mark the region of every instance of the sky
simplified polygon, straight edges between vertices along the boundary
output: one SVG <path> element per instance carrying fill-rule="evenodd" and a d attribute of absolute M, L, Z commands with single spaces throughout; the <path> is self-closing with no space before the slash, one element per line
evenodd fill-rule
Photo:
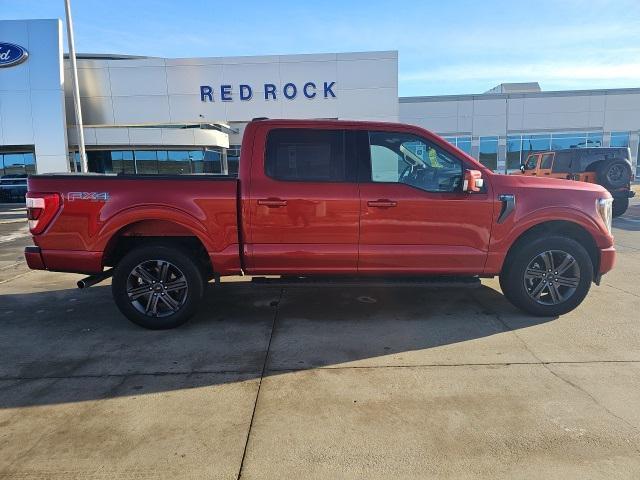
<path fill-rule="evenodd" d="M 443 0 L 439 1 L 321 0 L 312 1 L 246 0 L 235 2 L 214 0 L 71 0 L 77 52 L 179 57 L 257 55 L 385 50 L 397 50 L 399 54 L 399 92 L 400 96 L 481 93 L 502 82 L 538 81 L 544 90 L 640 87 L 640 0 L 537 0 L 485 1 Z M 64 0 L 0 0 L 0 19 L 64 18 Z"/>

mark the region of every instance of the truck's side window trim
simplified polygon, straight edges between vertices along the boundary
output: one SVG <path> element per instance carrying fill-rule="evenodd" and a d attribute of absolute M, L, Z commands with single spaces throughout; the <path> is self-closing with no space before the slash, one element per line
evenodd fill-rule
<path fill-rule="evenodd" d="M 278 181 L 317 183 L 355 183 L 357 175 L 357 156 L 354 143 L 353 136 L 350 132 L 342 129 L 338 130 L 303 128 L 284 128 L 270 130 L 267 135 L 265 150 L 264 172 L 266 176 Z"/>
<path fill-rule="evenodd" d="M 368 157 L 367 170 L 360 177 L 360 181 L 371 183 L 403 184 L 422 191 L 432 193 L 461 193 L 463 173 L 466 164 L 463 160 L 432 142 L 421 137 L 410 133 L 387 131 L 368 131 L 366 140 Z M 397 162 L 394 169 L 393 162 Z"/>

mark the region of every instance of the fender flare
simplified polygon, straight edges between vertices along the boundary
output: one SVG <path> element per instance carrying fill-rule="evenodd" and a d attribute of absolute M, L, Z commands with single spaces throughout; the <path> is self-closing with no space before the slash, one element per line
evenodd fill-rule
<path fill-rule="evenodd" d="M 120 231 L 129 226 L 138 222 L 149 220 L 160 220 L 174 223 L 188 230 L 201 242 L 208 253 L 215 250 L 211 237 L 212 233 L 208 232 L 203 223 L 192 215 L 184 211 L 171 206 L 161 205 L 143 206 L 142 207 L 136 206 L 121 210 L 113 214 L 103 225 L 96 236 L 96 240 L 90 250 L 99 251 L 104 254 L 108 246 L 117 236 Z"/>
<path fill-rule="evenodd" d="M 570 207 L 545 207 L 531 212 L 514 220 L 514 229 L 510 231 L 508 235 L 497 242 L 490 245 L 489 256 L 485 271 L 499 272 L 513 246 L 531 229 L 546 223 L 561 222 L 572 224 L 584 230 L 592 239 L 596 248 L 606 248 L 611 246 L 611 242 L 607 240 L 600 227 L 592 217 L 580 210 Z"/>

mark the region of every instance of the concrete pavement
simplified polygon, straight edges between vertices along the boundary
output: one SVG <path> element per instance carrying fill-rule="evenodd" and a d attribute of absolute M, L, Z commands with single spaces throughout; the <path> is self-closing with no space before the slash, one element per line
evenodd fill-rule
<path fill-rule="evenodd" d="M 0 425 L 0 478 L 464 478 L 640 478 L 640 271 L 640 203 L 635 199 L 628 214 L 614 222 L 619 253 L 618 265 L 574 312 L 558 318 L 532 318 L 516 310 L 501 296 L 496 279 L 475 290 L 352 287 L 300 288 L 249 285 L 234 281 L 211 289 L 197 318 L 181 329 L 151 333 L 131 325 L 119 314 L 111 300 L 108 282 L 84 291 L 75 290 L 76 275 L 26 271 L 19 252 L 29 238 L 21 237 L 0 243 Z M 16 232 L 0 232 L 0 241 Z"/>

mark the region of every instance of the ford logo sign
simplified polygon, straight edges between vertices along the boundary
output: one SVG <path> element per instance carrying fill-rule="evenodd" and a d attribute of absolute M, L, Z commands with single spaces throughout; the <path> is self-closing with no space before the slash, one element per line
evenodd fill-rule
<path fill-rule="evenodd" d="M 0 42 L 0 67 L 9 67 L 21 63 L 27 59 L 28 55 L 27 50 L 20 46 L 14 44 L 8 43 Z"/>

